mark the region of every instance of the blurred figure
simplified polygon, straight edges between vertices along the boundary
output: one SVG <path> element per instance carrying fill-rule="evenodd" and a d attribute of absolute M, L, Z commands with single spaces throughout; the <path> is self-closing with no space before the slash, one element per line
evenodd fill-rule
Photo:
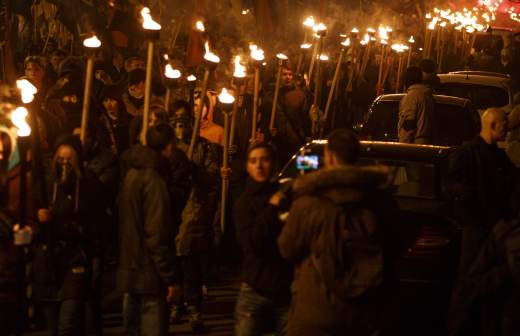
<path fill-rule="evenodd" d="M 130 124 L 131 116 L 127 113 L 125 104 L 123 103 L 119 89 L 115 86 L 107 86 L 103 91 L 101 95 L 101 100 L 102 104 L 98 130 L 99 142 L 111 150 L 115 155 L 119 156 L 129 148 L 130 134 Z"/>
<path fill-rule="evenodd" d="M 433 92 L 437 92 L 441 83 L 440 79 L 437 75 L 437 66 L 433 60 L 429 59 L 424 59 L 419 63 L 422 73 L 422 83 L 429 87 Z"/>
<path fill-rule="evenodd" d="M 290 298 L 290 285 L 292 278 L 291 265 L 281 258 L 276 241 L 283 225 L 278 216 L 278 208 L 284 196 L 278 189 L 277 183 L 271 180 L 276 175 L 275 152 L 269 144 L 259 143 L 254 145 L 249 149 L 246 163 L 248 175 L 245 191 L 237 200 L 233 207 L 233 213 L 237 234 L 237 239 L 243 253 L 242 276 L 242 283 L 235 310 L 235 336 L 251 336 L 262 335 L 274 327 L 277 335 L 284 335 L 286 332 Z"/>
<path fill-rule="evenodd" d="M 508 124 L 510 132 L 507 138 L 506 145 L 506 152 L 509 158 L 517 168 L 520 168 L 520 105 L 516 105 L 508 117 Z"/>

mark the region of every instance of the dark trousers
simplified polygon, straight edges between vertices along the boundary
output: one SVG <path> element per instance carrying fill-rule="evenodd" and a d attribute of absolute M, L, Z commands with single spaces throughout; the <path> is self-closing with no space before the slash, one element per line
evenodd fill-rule
<path fill-rule="evenodd" d="M 208 253 L 195 253 L 190 255 L 178 257 L 179 276 L 182 278 L 179 280 L 182 285 L 182 289 L 177 297 L 173 302 L 177 305 L 187 304 L 190 312 L 200 312 L 200 308 L 202 303 L 202 286 L 207 278 L 209 270 Z"/>
<path fill-rule="evenodd" d="M 129 293 L 124 294 L 123 309 L 123 322 L 126 336 L 137 336 L 141 335 L 152 336 L 166 336 L 168 333 L 168 313 L 166 300 L 165 296 L 143 295 Z"/>
<path fill-rule="evenodd" d="M 48 334 L 52 336 L 58 335 L 62 336 L 66 336 L 70 335 L 75 336 L 84 334 L 84 312 L 85 304 L 83 300 L 75 299 L 69 299 L 59 302 L 46 302 L 43 307 L 47 322 Z"/>

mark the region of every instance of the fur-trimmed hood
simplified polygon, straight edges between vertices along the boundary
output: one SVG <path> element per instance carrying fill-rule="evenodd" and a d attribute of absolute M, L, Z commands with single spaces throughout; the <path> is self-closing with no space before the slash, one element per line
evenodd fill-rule
<path fill-rule="evenodd" d="M 321 195 L 326 197 L 339 204 L 359 201 L 365 198 L 371 191 L 380 187 L 387 182 L 389 171 L 387 166 L 359 166 L 349 165 L 333 168 L 320 170 L 300 177 L 296 179 L 293 186 L 293 190 L 297 196 L 310 195 Z"/>

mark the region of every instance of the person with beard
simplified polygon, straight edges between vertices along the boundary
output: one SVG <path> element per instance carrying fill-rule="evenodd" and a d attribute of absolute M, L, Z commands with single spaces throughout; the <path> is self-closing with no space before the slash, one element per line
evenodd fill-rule
<path fill-rule="evenodd" d="M 220 168 L 218 146 L 198 136 L 193 152 L 191 175 L 189 179 L 191 186 L 187 203 L 182 213 L 182 220 L 176 240 L 177 253 L 179 257 L 182 277 L 183 293 L 177 297 L 171 313 L 171 320 L 176 322 L 181 319 L 183 312 L 183 302 L 187 302 L 190 324 L 194 331 L 201 331 L 204 327 L 201 315 L 202 290 L 208 271 L 209 258 L 212 251 L 214 235 L 213 223 L 217 206 Z M 188 150 L 193 129 L 193 121 L 191 107 L 188 103 L 176 103 L 174 107 L 174 116 L 171 121 L 174 128 L 178 148 L 184 152 Z"/>
<path fill-rule="evenodd" d="M 91 268 L 94 251 L 93 244 L 100 231 L 96 226 L 103 213 L 97 198 L 100 191 L 96 181 L 88 177 L 83 167 L 83 154 L 81 144 L 76 136 L 66 135 L 58 140 L 46 186 L 48 206 L 42 207 L 37 212 L 39 233 L 35 238 L 33 249 L 33 289 L 35 298 L 43 307 L 50 335 L 79 335 L 84 328 L 83 323 L 85 316 L 85 302 L 90 297 Z"/>
<path fill-rule="evenodd" d="M 120 224 L 119 228 L 120 250 L 118 276 L 118 289 L 124 293 L 123 314 L 125 333 L 131 335 L 168 335 L 168 312 L 166 299 L 171 300 L 175 293 L 174 234 L 174 227 L 172 223 L 171 199 L 166 182 L 170 179 L 168 159 L 172 154 L 173 146 L 173 131 L 169 125 L 161 124 L 147 130 L 147 145 L 137 144 L 126 153 L 127 164 L 129 168 L 125 175 L 120 192 L 119 204 Z"/>
<path fill-rule="evenodd" d="M 99 118 L 98 137 L 99 142 L 106 147 L 111 149 L 114 154 L 119 156 L 129 148 L 130 138 L 130 126 L 131 116 L 127 113 L 125 104 L 123 102 L 119 90 L 116 86 L 107 86 L 104 90 L 101 97 L 101 113 Z"/>
<path fill-rule="evenodd" d="M 272 142 L 276 147 L 279 162 L 286 162 L 305 142 L 310 133 L 310 120 L 307 112 L 309 107 L 309 102 L 308 95 L 303 87 L 296 84 L 293 79 L 293 74 L 291 68 L 287 66 L 282 69 L 282 80 L 275 122 L 275 129 L 271 131 Z"/>

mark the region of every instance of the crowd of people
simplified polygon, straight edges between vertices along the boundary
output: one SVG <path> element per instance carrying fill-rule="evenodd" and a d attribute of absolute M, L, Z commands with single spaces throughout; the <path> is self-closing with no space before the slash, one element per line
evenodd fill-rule
<path fill-rule="evenodd" d="M 0 334 L 17 335 L 28 327 L 28 318 L 40 314 L 50 335 L 101 335 L 103 331 L 101 302 L 103 285 L 109 267 L 117 268 L 117 289 L 122 295 L 124 333 L 131 335 L 166 335 L 170 323 L 179 323 L 186 314 L 193 332 L 204 331 L 203 301 L 214 265 L 240 259 L 242 278 L 235 310 L 235 335 L 259 335 L 273 329 L 280 335 L 380 335 L 395 332 L 391 303 L 396 284 L 394 264 L 398 256 L 396 224 L 400 214 L 396 201 L 382 189 L 390 174 L 384 166 L 359 166 L 360 142 L 352 127 L 360 120 L 375 95 L 376 55 L 372 55 L 366 77 L 351 90 L 337 93 L 333 115 L 324 125 L 312 104 L 324 105 L 313 96 L 315 85 L 286 63 L 283 69 L 274 129 L 268 124 L 274 95 L 274 77 L 264 71 L 256 130 L 252 130 L 254 81 L 251 75 L 233 88 L 237 99 L 233 141 L 229 147 L 230 168 L 223 168 L 224 114 L 217 101 L 217 79 L 212 77 L 205 97 L 198 86 L 182 81 L 166 101 L 166 85 L 156 70 L 151 84 L 150 117 L 145 139 L 141 139 L 146 85 L 146 61 L 138 51 L 96 56 L 91 97 L 84 97 L 84 58 L 50 47 L 44 53 L 20 58 L 19 79 L 28 79 L 38 90 L 32 103 L 26 105 L 30 111 L 31 141 L 25 158 L 9 127 L 0 124 Z M 520 330 L 518 323 L 519 299 L 519 195 L 518 184 L 520 113 L 518 104 L 509 115 L 495 107 L 482 114 L 480 135 L 456 150 L 450 161 L 450 193 L 462 233 L 460 269 L 450 314 L 450 329 L 454 335 L 516 335 Z M 435 131 L 433 94 L 438 83 L 435 61 L 423 60 L 405 71 L 406 94 L 400 104 L 398 130 L 400 142 L 430 145 Z M 281 189 L 275 178 L 281 167 L 313 136 L 313 124 L 318 124 L 329 133 L 320 170 L 297 178 L 289 191 Z M 509 73 L 517 81 L 518 65 L 513 64 L 510 52 L 496 53 L 488 49 L 476 52 L 466 64 L 477 69 Z M 90 99 L 90 116 L 84 141 L 80 140 L 83 103 Z M 223 179 L 229 180 L 229 200 L 225 205 L 219 196 Z M 195 112 L 201 106 L 201 129 L 194 129 Z M 224 233 L 219 218 L 223 209 L 229 209 Z M 280 216 L 280 209 L 291 199 L 288 217 Z M 347 87 L 349 70 L 345 70 L 338 87 Z M 508 140 L 507 153 L 496 144 Z M 22 176 L 27 181 L 25 191 L 19 188 Z M 323 81 L 325 93 L 332 83 Z"/>

